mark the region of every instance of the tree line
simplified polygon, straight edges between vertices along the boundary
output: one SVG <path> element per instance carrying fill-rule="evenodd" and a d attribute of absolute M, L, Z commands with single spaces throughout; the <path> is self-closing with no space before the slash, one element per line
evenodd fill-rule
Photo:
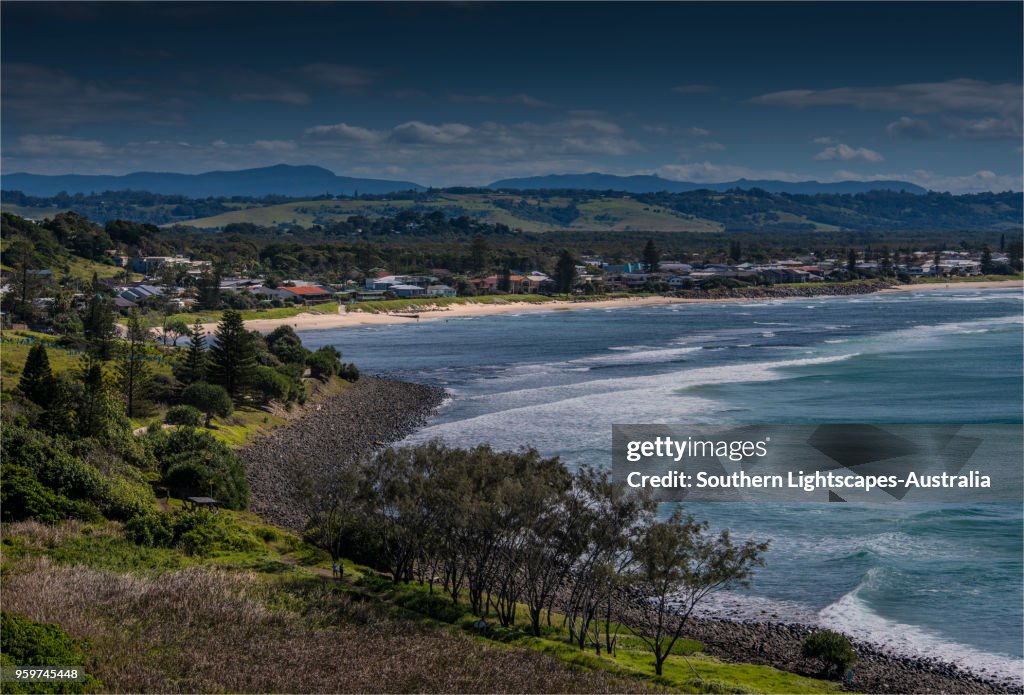
<path fill-rule="evenodd" d="M 315 475 L 298 459 L 291 466 L 307 520 L 306 537 L 328 551 L 335 560 L 345 556 L 385 571 L 397 581 L 419 581 L 447 595 L 454 605 L 465 601 L 475 615 L 490 616 L 505 628 L 516 624 L 518 606 L 526 606 L 531 634 L 538 635 L 558 616 L 579 649 L 614 652 L 621 625 L 640 637 L 652 651 L 658 675 L 697 606 L 715 591 L 745 585 L 763 562 L 768 542 L 734 541 L 727 530 L 717 533 L 678 510 L 662 519 L 650 498 L 614 484 L 607 472 L 584 467 L 573 475 L 557 458 L 544 458 L 534 448 L 502 453 L 487 446 L 459 450 L 435 441 L 420 446 L 387 450 L 363 464 L 324 476 Z"/>

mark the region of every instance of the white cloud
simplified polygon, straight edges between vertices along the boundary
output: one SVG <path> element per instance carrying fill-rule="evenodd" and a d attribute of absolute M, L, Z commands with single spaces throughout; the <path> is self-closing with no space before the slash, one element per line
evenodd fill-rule
<path fill-rule="evenodd" d="M 854 148 L 842 143 L 826 148 L 814 156 L 814 160 L 825 161 L 837 160 L 846 161 L 860 160 L 871 162 L 879 162 L 884 160 L 884 157 L 879 153 L 873 150 L 865 148 Z"/>
<path fill-rule="evenodd" d="M 867 175 L 845 170 L 836 171 L 835 174 L 839 179 L 864 181 L 883 180 L 902 180 L 914 183 L 930 190 L 945 191 L 956 194 L 973 193 L 987 191 L 1024 191 L 1024 182 L 1020 174 L 999 174 L 990 170 L 980 170 L 967 174 L 941 174 L 930 170 L 916 169 L 908 172 L 882 173 Z"/>
<path fill-rule="evenodd" d="M 707 129 L 695 126 L 691 126 L 687 131 L 689 135 L 693 136 L 702 137 L 711 135 L 711 131 Z"/>
<path fill-rule="evenodd" d="M 519 94 L 507 96 L 483 95 L 457 95 L 450 96 L 452 101 L 460 103 L 477 103 L 518 105 L 533 108 L 552 108 L 553 104 L 527 94 Z"/>
<path fill-rule="evenodd" d="M 934 134 L 930 125 L 925 120 L 912 118 L 905 116 L 901 116 L 898 120 L 888 124 L 885 129 L 886 134 L 891 138 L 908 140 L 913 139 L 930 139 Z"/>
<path fill-rule="evenodd" d="M 816 144 L 825 145 L 833 144 L 835 142 L 832 137 L 826 136 L 821 136 L 813 138 L 812 142 Z"/>
<path fill-rule="evenodd" d="M 1020 84 L 1003 83 L 999 84 L 970 79 L 955 79 L 944 82 L 917 83 L 877 87 L 846 87 L 824 90 L 796 89 L 765 94 L 751 99 L 755 103 L 802 108 L 817 106 L 851 106 L 865 110 L 882 110 L 907 111 L 918 114 L 946 111 L 958 111 L 990 113 L 1015 113 L 1019 115 L 1021 110 L 1022 88 Z"/>
<path fill-rule="evenodd" d="M 86 139 L 55 135 L 26 135 L 19 138 L 14 148 L 14 154 L 26 157 L 56 157 L 73 159 L 82 158 L 104 158 L 110 156 L 112 150 L 100 140 Z"/>
<path fill-rule="evenodd" d="M 779 170 L 768 170 L 756 169 L 737 165 L 717 164 L 707 161 L 697 163 L 667 165 L 638 173 L 654 173 L 670 180 L 683 181 L 690 181 L 700 183 L 714 183 L 744 179 L 766 179 L 786 181 L 804 181 L 813 177 L 805 175 Z"/>
<path fill-rule="evenodd" d="M 1010 139 L 1019 140 L 1022 134 L 1020 119 L 1008 118 L 985 117 L 978 119 L 972 119 L 950 118 L 944 119 L 944 124 L 949 129 L 952 136 L 957 138 L 977 140 L 986 139 Z"/>
<path fill-rule="evenodd" d="M 342 122 L 330 125 L 316 125 L 305 130 L 305 136 L 311 140 L 344 142 L 360 144 L 372 144 L 382 139 L 381 134 L 368 129 L 356 126 L 352 126 Z"/>
<path fill-rule="evenodd" d="M 397 126 L 392 130 L 391 139 L 397 142 L 409 144 L 436 144 L 447 145 L 452 144 L 472 132 L 472 127 L 457 123 L 449 123 L 438 125 L 433 125 L 417 121 L 410 121 Z"/>
<path fill-rule="evenodd" d="M 722 151 L 727 149 L 725 145 L 721 143 L 712 141 L 713 142 L 706 142 L 698 145 L 697 149 L 700 151 Z"/>

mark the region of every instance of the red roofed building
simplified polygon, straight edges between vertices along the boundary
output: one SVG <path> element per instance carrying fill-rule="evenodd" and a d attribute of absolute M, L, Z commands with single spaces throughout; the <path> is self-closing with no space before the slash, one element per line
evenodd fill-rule
<path fill-rule="evenodd" d="M 333 292 L 318 286 L 312 285 L 305 285 L 301 286 L 284 286 L 277 288 L 280 292 L 285 293 L 297 301 L 311 304 L 327 302 L 333 300 Z"/>

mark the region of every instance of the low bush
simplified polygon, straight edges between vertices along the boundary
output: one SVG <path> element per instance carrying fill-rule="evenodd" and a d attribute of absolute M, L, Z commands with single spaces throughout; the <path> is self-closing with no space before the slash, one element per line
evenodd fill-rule
<path fill-rule="evenodd" d="M 188 554 L 203 556 L 219 552 L 247 552 L 263 549 L 263 543 L 254 535 L 225 514 L 217 514 L 202 510 L 191 512 L 183 511 L 168 515 L 156 512 L 141 514 L 128 521 L 123 528 L 126 538 L 140 545 L 151 547 L 179 548 Z"/>
<path fill-rule="evenodd" d="M 44 523 L 54 523 L 71 518 L 92 521 L 100 519 L 101 515 L 96 508 L 84 501 L 70 499 L 55 492 L 38 481 L 30 470 L 24 466 L 5 464 L 1 468 L 3 484 L 0 488 L 0 517 L 4 521 L 18 521 L 32 519 Z"/>
<path fill-rule="evenodd" d="M 452 603 L 450 599 L 438 594 L 432 594 L 414 590 L 408 590 L 400 593 L 394 597 L 393 602 L 406 609 L 429 617 L 438 621 L 455 624 L 465 615 L 466 611 L 463 607 Z"/>
<path fill-rule="evenodd" d="M 830 629 L 810 634 L 801 644 L 801 653 L 804 658 L 819 660 L 824 666 L 826 673 L 837 673 L 841 675 L 858 660 L 858 656 L 847 637 Z"/>
<path fill-rule="evenodd" d="M 202 412 L 193 406 L 185 405 L 178 405 L 170 408 L 165 415 L 164 423 L 173 425 L 195 427 L 201 427 L 204 423 L 204 416 Z"/>
<path fill-rule="evenodd" d="M 3 666 L 36 667 L 43 666 L 74 667 L 84 671 L 87 659 L 85 648 L 87 644 L 73 638 L 56 625 L 37 623 L 15 614 L 0 611 L 0 662 Z M 95 692 L 103 684 L 86 674 L 86 679 L 82 682 L 42 683 L 38 682 L 28 683 L 4 682 L 3 693 L 72 693 Z"/>
<path fill-rule="evenodd" d="M 127 520 L 145 512 L 153 507 L 155 498 L 151 487 L 141 482 L 133 481 L 121 476 L 116 476 L 109 479 L 106 484 L 98 505 L 106 517 L 117 520 Z"/>

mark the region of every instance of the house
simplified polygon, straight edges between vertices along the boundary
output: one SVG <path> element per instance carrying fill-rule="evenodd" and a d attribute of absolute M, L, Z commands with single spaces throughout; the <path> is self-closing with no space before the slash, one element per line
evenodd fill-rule
<path fill-rule="evenodd" d="M 555 286 L 554 280 L 546 274 L 535 271 L 524 277 L 521 284 L 524 293 L 531 293 L 542 294 L 554 292 Z"/>
<path fill-rule="evenodd" d="M 440 284 L 442 285 L 434 285 L 430 286 L 425 289 L 425 295 L 429 297 L 455 297 L 457 293 L 455 289 L 447 285 Z"/>
<path fill-rule="evenodd" d="M 315 285 L 302 285 L 300 286 L 284 286 L 277 288 L 283 298 L 292 300 L 297 303 L 316 304 L 324 303 L 334 300 L 334 291 Z"/>
<path fill-rule="evenodd" d="M 159 296 L 165 292 L 164 288 L 145 284 L 139 284 L 125 287 L 118 291 L 116 297 L 128 302 L 133 305 L 138 303 L 143 300 Z"/>
<path fill-rule="evenodd" d="M 425 289 L 417 285 L 397 284 L 389 286 L 388 290 L 400 298 L 407 298 L 420 297 L 425 295 Z"/>
<path fill-rule="evenodd" d="M 496 274 L 481 278 L 473 278 L 469 282 L 474 285 L 479 292 L 491 292 L 502 291 L 501 287 L 503 280 L 502 276 Z M 511 274 L 508 278 L 509 286 L 507 292 L 513 294 L 524 293 L 523 283 L 526 278 L 522 275 L 516 274 Z"/>

